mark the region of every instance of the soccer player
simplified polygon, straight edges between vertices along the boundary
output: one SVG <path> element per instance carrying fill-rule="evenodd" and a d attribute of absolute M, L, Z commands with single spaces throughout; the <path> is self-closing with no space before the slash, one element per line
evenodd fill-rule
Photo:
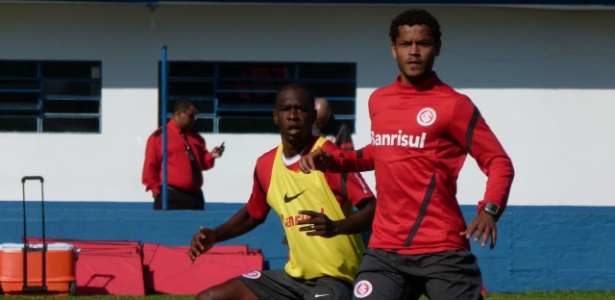
<path fill-rule="evenodd" d="M 496 222 L 505 208 L 514 174 L 512 163 L 502 146 L 471 100 L 442 82 L 432 68 L 441 48 L 441 33 L 438 21 L 428 11 L 411 9 L 398 15 L 390 25 L 391 50 L 401 72 L 393 84 L 376 90 L 369 99 L 369 113 L 371 120 L 371 143 L 359 150 L 349 152 L 318 149 L 302 159 L 300 163 L 302 171 L 308 173 L 313 170 L 354 171 L 374 170 L 378 199 L 372 234 L 354 284 L 354 299 L 417 299 L 424 293 L 432 300 L 465 299 L 481 299 L 482 276 L 475 257 L 470 251 L 469 241 L 472 237 L 484 247 L 491 238 L 490 248 L 495 247 L 497 236 Z M 456 195 L 458 174 L 468 154 L 474 157 L 480 168 L 488 177 L 484 198 L 478 202 L 477 215 L 467 228 Z"/>
<path fill-rule="evenodd" d="M 299 161 L 302 156 L 318 148 L 334 151 L 340 148 L 324 138 L 312 136 L 311 129 L 316 117 L 313 94 L 307 87 L 295 82 L 283 87 L 277 95 L 273 118 L 280 131 L 281 144 L 261 156 L 256 163 L 252 193 L 246 205 L 227 221 L 214 229 L 200 227 L 199 233 L 195 234 L 188 254 L 192 260 L 208 250 L 217 242 L 225 241 L 250 231 L 263 222 L 271 209 L 275 211 L 283 226 L 289 244 L 289 260 L 283 270 L 270 270 L 249 273 L 203 291 L 197 295 L 197 299 L 345 299 L 351 299 L 353 280 L 365 248 L 359 233 L 370 229 L 374 214 L 375 197 L 359 173 L 346 173 L 312 172 L 308 177 L 299 170 Z M 353 213 L 353 205 L 358 208 L 358 212 Z"/>

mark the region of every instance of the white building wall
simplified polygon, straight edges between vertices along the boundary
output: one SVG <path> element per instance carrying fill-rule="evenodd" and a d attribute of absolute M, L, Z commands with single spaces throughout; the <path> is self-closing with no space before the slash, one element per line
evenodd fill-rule
<path fill-rule="evenodd" d="M 370 136 L 367 100 L 374 88 L 393 82 L 397 69 L 390 53 L 388 31 L 389 21 L 406 6 L 229 5 L 162 5 L 154 9 L 141 5 L 120 4 L 22 4 L 0 3 L 0 59 L 102 60 L 102 134 L 28 134 L 0 133 L 0 200 L 21 200 L 20 178 L 25 175 L 42 175 L 45 179 L 45 199 L 61 201 L 152 201 L 140 182 L 145 140 L 156 127 L 157 107 L 157 68 L 162 46 L 168 46 L 169 60 L 357 62 L 358 72 L 356 146 L 368 144 Z M 439 18 L 443 29 L 443 50 L 434 67 L 443 80 L 472 98 L 513 159 L 516 175 L 510 199 L 510 205 L 615 205 L 611 170 L 615 168 L 615 158 L 611 153 L 615 146 L 615 83 L 612 72 L 615 61 L 615 10 L 562 10 L 461 6 L 431 6 L 426 8 Z M 254 162 L 257 157 L 280 142 L 278 134 L 204 134 L 209 147 L 226 141 L 226 152 L 213 169 L 205 172 L 205 195 L 208 202 L 245 202 L 251 190 Z M 471 204 L 482 198 L 486 178 L 477 168 L 472 158 L 468 159 L 459 181 L 459 199 L 462 204 Z M 370 185 L 375 187 L 372 173 L 365 173 Z M 29 196 L 39 192 L 27 190 Z"/>

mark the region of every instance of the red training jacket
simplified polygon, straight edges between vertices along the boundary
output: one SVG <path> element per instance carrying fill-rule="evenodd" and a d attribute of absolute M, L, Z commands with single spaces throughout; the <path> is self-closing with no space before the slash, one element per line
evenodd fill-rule
<path fill-rule="evenodd" d="M 514 174 L 512 162 L 476 107 L 468 97 L 457 92 L 440 80 L 435 74 L 418 86 L 401 84 L 399 76 L 394 84 L 376 90 L 369 99 L 369 112 L 371 120 L 371 143 L 359 150 L 349 152 L 335 151 L 336 164 L 334 171 L 354 171 L 375 170 L 376 188 L 378 198 L 375 218 L 369 247 L 413 255 L 463 249 L 470 249 L 469 241 L 459 234 L 467 228 L 456 197 L 458 175 L 468 153 L 474 157 L 480 168 L 488 177 L 484 198 L 477 202 L 479 210 L 489 201 L 498 204 L 502 213 L 506 205 Z"/>

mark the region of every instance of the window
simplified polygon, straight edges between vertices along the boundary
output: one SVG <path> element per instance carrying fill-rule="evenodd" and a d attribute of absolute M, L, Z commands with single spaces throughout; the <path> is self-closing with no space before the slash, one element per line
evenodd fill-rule
<path fill-rule="evenodd" d="M 200 132 L 225 133 L 275 133 L 279 131 L 271 119 L 277 92 L 283 85 L 292 82 L 301 82 L 311 87 L 317 97 L 324 97 L 330 100 L 336 119 L 346 123 L 354 133 L 356 86 L 356 63 L 302 63 L 272 62 L 268 63 L 238 62 L 170 61 L 167 65 L 167 115 L 171 117 L 173 101 L 183 97 L 188 97 L 196 101 L 199 113 L 194 128 Z"/>
<path fill-rule="evenodd" d="M 101 63 L 90 61 L 36 61 L 14 60 L 0 60 L 0 132 L 57 132 L 100 133 L 101 89 Z"/>

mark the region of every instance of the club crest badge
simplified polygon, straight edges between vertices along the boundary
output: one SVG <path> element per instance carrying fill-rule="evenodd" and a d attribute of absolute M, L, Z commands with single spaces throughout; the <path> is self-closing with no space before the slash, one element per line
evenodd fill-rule
<path fill-rule="evenodd" d="M 429 126 L 433 124 L 435 122 L 436 118 L 436 111 L 431 108 L 424 108 L 418 113 L 417 117 L 417 121 L 420 125 L 425 126 Z"/>
<path fill-rule="evenodd" d="M 357 298 L 363 298 L 368 296 L 372 293 L 373 289 L 372 285 L 369 281 L 365 280 L 361 280 L 355 284 L 354 291 L 354 296 Z"/>
<path fill-rule="evenodd" d="M 257 271 L 253 271 L 242 275 L 243 277 L 251 279 L 257 279 L 261 276 L 261 272 Z"/>

